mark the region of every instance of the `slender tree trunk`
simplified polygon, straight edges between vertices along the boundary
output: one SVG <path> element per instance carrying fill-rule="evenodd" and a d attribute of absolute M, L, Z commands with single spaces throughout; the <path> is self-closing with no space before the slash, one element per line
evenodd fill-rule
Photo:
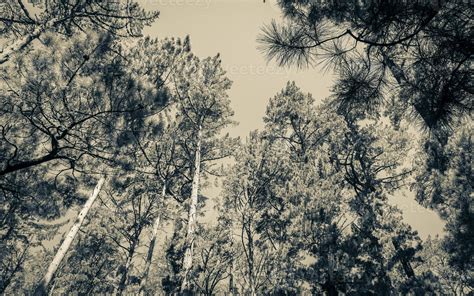
<path fill-rule="evenodd" d="M 254 258 L 253 243 L 253 239 L 250 228 L 252 224 L 251 223 L 253 222 L 249 221 L 249 225 L 247 229 L 248 243 L 248 247 L 247 247 L 249 255 L 248 261 L 249 269 L 249 276 L 250 290 L 251 296 L 255 296 L 256 294 L 256 280 L 254 272 Z"/>
<path fill-rule="evenodd" d="M 189 210 L 188 223 L 188 227 L 186 241 L 186 246 L 184 258 L 183 263 L 183 279 L 181 287 L 181 293 L 189 288 L 189 273 L 192 267 L 193 253 L 194 242 L 194 238 L 196 223 L 196 214 L 198 201 L 198 197 L 200 176 L 201 152 L 201 146 L 202 130 L 200 125 L 198 129 L 197 142 L 195 154 L 194 173 L 192 185 L 191 201 Z"/>
<path fill-rule="evenodd" d="M 54 258 L 49 266 L 47 271 L 43 278 L 40 282 L 34 293 L 36 295 L 47 295 L 47 288 L 59 266 L 61 262 L 71 245 L 85 218 L 87 214 L 91 208 L 98 195 L 105 180 L 105 177 L 102 177 L 97 184 L 93 192 L 85 204 L 83 208 L 80 212 L 76 220 L 57 252 Z"/>
<path fill-rule="evenodd" d="M 143 294 L 143 291 L 147 282 L 149 272 L 152 261 L 154 251 L 156 244 L 156 240 L 160 224 L 160 220 L 161 216 L 159 213 L 158 215 L 154 222 L 150 244 L 147 255 L 145 266 L 140 285 L 140 294 Z M 163 186 L 161 194 L 161 199 L 164 200 L 166 191 L 166 183 L 163 183 Z"/>

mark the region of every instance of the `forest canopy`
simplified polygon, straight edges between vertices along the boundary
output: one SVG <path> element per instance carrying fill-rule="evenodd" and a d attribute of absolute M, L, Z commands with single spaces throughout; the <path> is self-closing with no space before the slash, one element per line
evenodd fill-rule
<path fill-rule="evenodd" d="M 253 130 L 243 139 L 228 135 L 229 128 L 237 124 L 231 106 L 240 100 L 230 95 L 233 85 L 220 54 L 201 58 L 194 53 L 190 37 L 152 38 L 143 34 L 144 28 L 159 21 L 157 11 L 145 11 L 140 2 L 84 0 L 52 1 L 8 0 L 0 5 L 0 225 L 0 295 L 54 295 L 73 294 L 158 295 L 469 295 L 474 292 L 473 262 L 474 242 L 472 148 L 472 101 L 473 7 L 469 1 L 326 1 L 278 0 L 283 20 L 264 25 L 257 40 L 265 58 L 279 62 L 280 66 L 317 67 L 321 63 L 336 73 L 330 96 L 325 99 L 303 91 L 296 82 L 288 81 L 268 101 L 261 128 Z M 409 191 L 420 205 L 438 213 L 445 223 L 445 236 L 422 238 L 403 218 L 403 211 L 389 201 L 391 197 Z M 213 182 L 220 190 L 217 196 L 206 195 Z"/>

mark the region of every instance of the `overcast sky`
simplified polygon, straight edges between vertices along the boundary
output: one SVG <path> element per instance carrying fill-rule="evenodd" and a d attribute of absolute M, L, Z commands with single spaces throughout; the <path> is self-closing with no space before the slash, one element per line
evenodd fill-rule
<path fill-rule="evenodd" d="M 190 36 L 193 53 L 201 57 L 213 56 L 220 53 L 224 67 L 233 83 L 232 88 L 229 93 L 235 113 L 235 120 L 239 122 L 238 126 L 228 131 L 233 135 L 244 138 L 250 131 L 263 128 L 263 118 L 268 99 L 273 96 L 285 86 L 287 81 L 292 80 L 305 92 L 311 92 L 316 101 L 320 101 L 329 95 L 333 79 L 332 74 L 324 71 L 320 68 L 302 70 L 281 68 L 274 63 L 268 63 L 257 47 L 256 39 L 262 26 L 269 23 L 273 19 L 280 19 L 280 12 L 274 0 L 266 0 L 266 4 L 261 0 L 141 0 L 140 2 L 147 10 L 160 10 L 160 17 L 152 26 L 145 29 L 144 34 L 160 38 Z M 443 223 L 434 212 L 426 210 L 415 202 L 411 193 L 406 193 L 404 197 L 401 193 L 391 200 L 403 210 L 405 220 L 425 238 L 429 234 L 433 235 L 442 233 Z M 218 188 L 209 189 L 207 194 L 212 195 L 218 194 Z"/>

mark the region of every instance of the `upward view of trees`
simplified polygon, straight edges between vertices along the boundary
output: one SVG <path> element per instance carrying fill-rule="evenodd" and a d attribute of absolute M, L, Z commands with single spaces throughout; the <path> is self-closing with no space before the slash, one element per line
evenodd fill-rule
<path fill-rule="evenodd" d="M 156 39 L 141 36 L 142 30 L 156 20 L 159 12 L 148 12 L 132 1 L 7 1 L 0 5 L 0 132 L 0 295 L 118 294 L 122 295 L 471 295 L 474 290 L 473 257 L 472 88 L 472 5 L 467 1 L 363 2 L 278 0 L 286 22 L 267 24 L 258 40 L 265 54 L 282 65 L 315 66 L 321 62 L 337 74 L 330 98 L 317 98 L 301 90 L 295 82 L 289 82 L 268 101 L 262 128 L 251 131 L 245 139 L 231 137 L 225 130 L 235 124 L 229 94 L 232 84 L 219 55 L 200 59 L 193 53 L 189 37 Z M 388 201 L 390 197 L 411 191 L 418 203 L 437 212 L 445 222 L 445 235 L 423 239 L 403 219 L 403 212 Z M 205 193 L 211 183 L 216 183 L 221 192 L 212 198 Z"/>

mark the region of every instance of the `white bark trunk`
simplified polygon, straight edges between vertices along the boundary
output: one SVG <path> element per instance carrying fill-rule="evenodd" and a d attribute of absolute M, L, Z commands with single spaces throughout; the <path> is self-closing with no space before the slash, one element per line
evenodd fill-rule
<path fill-rule="evenodd" d="M 189 278 L 188 280 L 189 273 L 192 267 L 193 254 L 194 240 L 194 236 L 196 224 L 196 215 L 198 200 L 199 185 L 200 177 L 201 151 L 201 145 L 202 131 L 200 126 L 198 130 L 196 150 L 195 155 L 194 173 L 192 187 L 191 199 L 189 211 L 188 222 L 188 226 L 186 242 L 186 248 L 183 263 L 183 279 L 181 287 L 181 292 L 189 288 Z"/>
<path fill-rule="evenodd" d="M 155 249 L 157 236 L 160 224 L 160 220 L 161 216 L 159 213 L 158 215 L 154 222 L 150 244 L 147 255 L 145 266 L 140 285 L 141 294 L 143 295 L 143 289 L 145 288 L 147 281 L 148 276 L 152 261 L 154 250 Z M 166 184 L 163 184 L 163 186 L 161 194 L 161 200 L 164 200 L 166 191 Z"/>
<path fill-rule="evenodd" d="M 84 219 L 91 208 L 98 195 L 105 180 L 105 177 L 102 177 L 97 184 L 93 192 L 89 198 L 80 212 L 76 220 L 57 252 L 54 258 L 50 264 L 46 273 L 41 281 L 35 291 L 35 295 L 47 295 L 47 288 L 59 266 L 61 262 L 71 245 L 84 220 Z"/>

